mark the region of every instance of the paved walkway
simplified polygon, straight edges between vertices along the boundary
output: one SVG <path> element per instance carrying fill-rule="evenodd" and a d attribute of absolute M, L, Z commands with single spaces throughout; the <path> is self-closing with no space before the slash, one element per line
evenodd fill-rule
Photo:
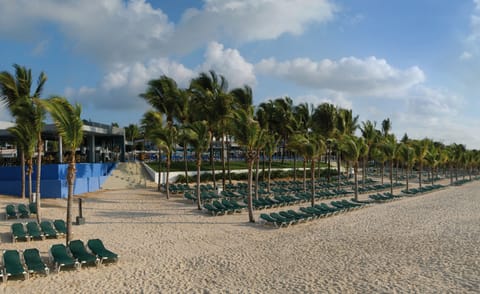
<path fill-rule="evenodd" d="M 102 190 L 121 189 L 141 189 L 153 187 L 156 187 L 156 184 L 151 180 L 146 172 L 142 166 L 140 162 L 120 162 L 105 182 L 102 186 Z"/>

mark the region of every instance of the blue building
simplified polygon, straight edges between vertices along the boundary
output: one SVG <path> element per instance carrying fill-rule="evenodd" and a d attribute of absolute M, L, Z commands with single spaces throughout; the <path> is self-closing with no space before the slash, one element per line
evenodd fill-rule
<path fill-rule="evenodd" d="M 74 194 L 78 194 L 95 191 L 99 189 L 117 163 L 125 160 L 125 133 L 123 128 L 87 121 L 83 122 L 84 140 L 80 148 L 76 150 L 77 172 L 74 190 Z M 67 198 L 67 184 L 66 179 L 67 169 L 66 158 L 70 155 L 62 149 L 62 140 L 53 124 L 49 124 L 44 127 L 42 134 L 44 152 L 42 158 L 40 194 L 42 198 Z M 7 122 L 0 122 L 0 194 L 21 196 L 21 168 L 14 138 L 7 129 L 15 124 Z M 36 187 L 35 181 L 36 177 L 36 167 L 34 162 L 33 187 Z"/>

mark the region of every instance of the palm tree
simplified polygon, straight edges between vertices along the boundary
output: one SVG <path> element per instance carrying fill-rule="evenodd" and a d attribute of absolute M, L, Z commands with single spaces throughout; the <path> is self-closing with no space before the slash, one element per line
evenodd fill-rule
<path fill-rule="evenodd" d="M 32 78 L 31 70 L 14 63 L 15 76 L 6 71 L 0 72 L 0 88 L 1 92 L 0 101 L 7 106 L 10 112 L 15 119 L 17 124 L 27 124 L 33 130 L 36 135 L 37 141 L 37 167 L 36 190 L 37 222 L 40 222 L 41 218 L 40 201 L 41 159 L 42 159 L 43 145 L 41 134 L 43 128 L 44 112 L 37 102 L 40 97 L 47 79 L 46 73 L 41 72 L 38 78 L 35 91 L 31 94 Z"/>
<path fill-rule="evenodd" d="M 365 153 L 366 145 L 363 138 L 357 138 L 353 136 L 348 136 L 342 142 L 341 147 L 340 147 L 343 153 L 347 160 L 351 161 L 354 169 L 354 183 L 355 181 L 354 191 L 355 199 L 358 200 L 358 162 L 360 157 L 362 153 Z"/>
<path fill-rule="evenodd" d="M 360 128 L 367 150 L 365 155 L 363 159 L 362 178 L 362 184 L 363 188 L 365 188 L 366 182 L 366 175 L 367 177 L 366 171 L 367 167 L 366 167 L 369 156 L 371 156 L 373 151 L 373 147 L 377 139 L 376 122 L 371 122 L 370 120 L 366 120 L 368 121 L 362 122 L 362 127 Z"/>
<path fill-rule="evenodd" d="M 161 123 L 161 114 L 157 112 L 151 111 L 144 114 L 142 121 L 149 120 L 156 123 L 149 132 L 149 137 L 158 147 L 166 152 L 166 173 L 165 182 L 166 198 L 169 199 L 170 197 L 170 186 L 169 179 L 171 163 L 172 154 L 174 150 L 177 137 L 177 129 L 175 125 L 169 125 L 163 126 Z"/>
<path fill-rule="evenodd" d="M 189 142 L 195 152 L 196 160 L 196 168 L 197 172 L 196 177 L 196 194 L 197 200 L 198 210 L 201 210 L 201 203 L 200 180 L 200 175 L 202 159 L 202 155 L 209 147 L 211 140 L 212 135 L 208 127 L 208 123 L 205 121 L 195 121 L 187 126 L 190 131 L 189 136 Z"/>
<path fill-rule="evenodd" d="M 253 111 L 246 111 L 241 109 L 236 112 L 234 118 L 237 127 L 234 134 L 235 138 L 239 145 L 243 146 L 245 149 L 245 153 L 247 161 L 248 171 L 248 198 L 249 222 L 256 222 L 253 215 L 252 194 L 252 189 L 253 165 L 258 156 L 258 151 L 264 143 L 263 137 L 265 136 L 265 132 L 257 121 L 253 119 Z"/>
<path fill-rule="evenodd" d="M 141 121 L 142 128 L 145 130 L 145 137 L 147 138 L 156 144 L 159 151 L 159 155 L 158 160 L 159 160 L 159 166 L 161 162 L 161 152 L 169 149 L 165 142 L 158 138 L 157 133 L 161 131 L 163 127 L 163 118 L 161 113 L 157 111 L 150 110 L 145 113 L 142 118 Z M 157 187 L 157 191 L 161 191 L 161 180 L 159 176 L 158 186 Z M 167 183 L 168 185 L 169 168 L 167 166 Z M 167 200 L 169 197 L 169 189 L 167 189 Z M 159 174 L 161 174 L 161 169 L 159 169 Z"/>
<path fill-rule="evenodd" d="M 196 109 L 194 120 L 206 120 L 209 124 L 209 128 L 212 135 L 210 146 L 210 159 L 214 188 L 216 186 L 213 138 L 213 134 L 217 133 L 221 139 L 221 145 L 222 154 L 224 151 L 224 142 L 226 127 L 226 121 L 230 116 L 232 108 L 232 98 L 228 92 L 228 83 L 224 76 L 218 75 L 212 69 L 208 74 L 203 72 L 196 78 L 191 81 L 190 90 L 193 95 L 193 102 Z M 222 157 L 222 166 L 225 167 L 225 159 L 223 154 Z M 223 183 L 225 180 L 224 168 L 223 169 Z"/>
<path fill-rule="evenodd" d="M 416 158 L 419 164 L 419 186 L 421 189 L 422 185 L 422 180 L 423 168 L 426 160 L 425 159 L 428 153 L 431 142 L 430 140 L 425 138 L 425 139 L 420 140 L 414 142 L 414 146 Z"/>
<path fill-rule="evenodd" d="M 389 175 L 390 183 L 390 193 L 393 194 L 393 170 L 394 162 L 397 156 L 397 143 L 394 135 L 392 134 L 387 134 L 387 138 L 386 136 L 382 142 L 381 142 L 379 146 L 385 157 L 389 162 L 389 167 L 390 171 Z"/>
<path fill-rule="evenodd" d="M 22 183 L 22 190 L 21 195 L 23 200 L 25 197 L 25 163 L 27 163 L 28 187 L 28 193 L 30 201 L 31 203 L 32 199 L 32 184 L 33 162 L 33 156 L 35 151 L 35 147 L 37 143 L 35 134 L 33 133 L 31 128 L 25 124 L 18 124 L 12 127 L 7 130 L 15 137 L 17 142 L 17 146 L 20 151 L 21 155 Z"/>
<path fill-rule="evenodd" d="M 405 140 L 405 141 L 401 143 L 398 153 L 405 166 L 406 170 L 406 191 L 410 190 L 409 189 L 409 185 L 410 171 L 414 165 L 416 159 L 415 156 L 415 150 L 412 146 L 411 148 L 409 141 Z"/>
<path fill-rule="evenodd" d="M 337 121 L 337 112 L 336 108 L 333 104 L 325 103 L 321 103 L 314 111 L 312 117 L 312 128 L 314 132 L 322 136 L 327 143 L 327 148 L 326 150 L 328 170 L 327 175 L 327 181 L 330 182 L 330 170 L 331 166 L 330 157 L 332 150 L 332 144 L 328 144 L 328 139 L 332 139 L 334 137 L 334 133 L 336 129 Z"/>
<path fill-rule="evenodd" d="M 66 218 L 67 228 L 66 244 L 68 245 L 72 235 L 72 219 L 71 212 L 73 204 L 73 191 L 76 173 L 76 160 L 75 155 L 77 148 L 79 148 L 83 140 L 83 122 L 81 118 L 81 108 L 80 104 L 72 105 L 63 97 L 53 97 L 45 101 L 41 101 L 41 105 L 45 107 L 49 112 L 61 137 L 66 148 L 70 153 L 71 155 L 69 159 L 67 177 L 68 190 L 67 207 L 67 214 Z"/>

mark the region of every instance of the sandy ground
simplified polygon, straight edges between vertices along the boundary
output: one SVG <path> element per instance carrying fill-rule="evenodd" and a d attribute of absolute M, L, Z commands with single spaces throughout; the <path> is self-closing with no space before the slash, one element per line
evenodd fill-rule
<path fill-rule="evenodd" d="M 73 227 L 75 239 L 101 238 L 107 247 L 121 256 L 117 263 L 54 273 L 47 276 L 33 276 L 29 280 L 17 279 L 0 284 L 0 293 L 29 293 L 34 289 L 36 293 L 357 293 L 385 292 L 390 293 L 480 293 L 480 182 L 459 186 L 429 194 L 371 206 L 359 210 L 282 229 L 274 229 L 257 224 L 249 224 L 247 211 L 240 214 L 213 217 L 196 210 L 195 206 L 177 196 L 168 201 L 154 190 L 117 190 L 89 194 L 84 204 L 85 225 Z M 15 220 L 0 220 L 1 249 L 15 249 L 38 248 L 43 258 L 49 262 L 48 251 L 52 244 L 66 242 L 62 239 L 11 243 L 10 226 Z M 66 201 L 61 199 L 45 199 L 43 212 L 44 219 L 65 218 Z M 20 199 L 0 196 L 0 208 L 9 203 L 21 203 Z M 257 219 L 260 212 L 254 212 Z"/>

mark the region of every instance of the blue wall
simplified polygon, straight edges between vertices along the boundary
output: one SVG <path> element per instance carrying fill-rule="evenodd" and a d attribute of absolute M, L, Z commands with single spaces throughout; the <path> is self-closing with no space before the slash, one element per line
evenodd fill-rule
<path fill-rule="evenodd" d="M 117 163 L 78 163 L 76 166 L 77 170 L 74 191 L 75 195 L 99 190 L 101 186 L 115 167 Z M 48 164 L 42 165 L 41 174 L 41 183 L 40 194 L 42 198 L 66 198 L 68 193 L 68 188 L 66 179 L 68 164 Z M 0 194 L 21 196 L 21 167 L 16 166 L 14 167 L 0 167 Z M 34 165 L 34 172 L 32 176 L 32 188 L 35 192 L 36 184 L 36 170 Z M 26 192 L 28 195 L 28 178 L 26 182 L 27 187 Z"/>

